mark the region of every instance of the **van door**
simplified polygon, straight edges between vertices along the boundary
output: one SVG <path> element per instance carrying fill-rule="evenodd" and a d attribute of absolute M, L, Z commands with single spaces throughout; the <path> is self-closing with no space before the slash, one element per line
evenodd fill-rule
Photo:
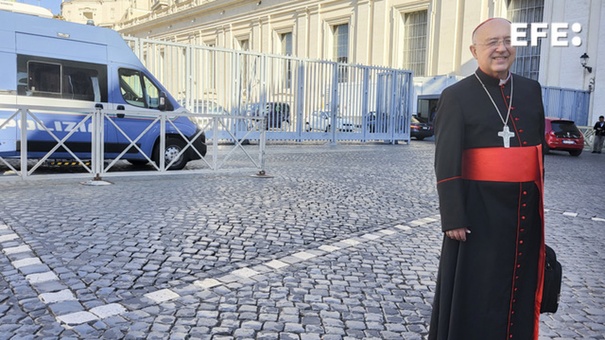
<path fill-rule="evenodd" d="M 129 150 L 121 159 L 146 161 L 138 149 L 131 145 L 131 141 L 136 141 L 136 145 L 142 150 L 147 157 L 152 158 L 153 147 L 160 131 L 160 123 L 153 121 L 158 118 L 161 89 L 147 76 L 140 70 L 122 67 L 117 70 L 117 84 L 119 84 L 119 94 L 116 88 L 112 89 L 114 98 L 111 102 L 116 113 L 111 115 L 115 125 L 110 123 L 110 130 L 113 129 L 116 136 L 116 156 L 124 150 Z M 173 107 L 168 104 L 170 111 Z"/>

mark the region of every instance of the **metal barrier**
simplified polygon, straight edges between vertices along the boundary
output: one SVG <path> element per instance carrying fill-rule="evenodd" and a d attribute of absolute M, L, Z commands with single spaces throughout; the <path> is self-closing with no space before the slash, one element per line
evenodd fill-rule
<path fill-rule="evenodd" d="M 546 116 L 572 120 L 578 125 L 583 125 L 588 124 L 589 106 L 591 91 L 576 90 L 554 87 L 542 87 L 542 92 L 543 100 Z"/>
<path fill-rule="evenodd" d="M 391 142 L 410 140 L 411 101 L 413 88 L 411 72 L 393 68 L 345 64 L 322 60 L 313 60 L 204 46 L 129 37 L 124 37 L 144 64 L 183 105 L 193 112 L 202 113 L 214 113 L 230 116 L 266 116 L 266 139 L 271 140 L 324 140 L 334 143 L 344 140 L 357 140 L 361 141 L 380 140 Z M 245 133 L 250 140 L 258 139 L 258 134 L 249 133 L 246 125 L 231 125 L 231 134 L 219 130 L 220 140 L 228 140 L 232 135 L 240 138 Z"/>
<path fill-rule="evenodd" d="M 70 159 L 84 170 L 84 174 L 98 180 L 106 176 L 148 173 L 166 173 L 178 158 L 188 152 L 193 152 L 201 158 L 198 166 L 185 171 L 189 173 L 194 172 L 214 171 L 227 168 L 228 162 L 234 159 L 237 151 L 242 151 L 244 162 L 238 158 L 236 168 L 240 170 L 254 168 L 259 176 L 266 176 L 265 163 L 265 119 L 261 117 L 239 116 L 226 116 L 214 114 L 159 112 L 154 117 L 135 111 L 88 110 L 69 108 L 56 108 L 51 110 L 41 106 L 23 106 L 0 104 L 0 129 L 2 133 L 2 146 L 0 150 L 0 165 L 16 176 L 11 176 L 6 173 L 1 178 L 15 178 L 28 179 L 43 165 L 54 159 Z M 132 161 L 132 149 L 140 158 L 135 160 L 152 165 L 147 171 L 122 171 L 117 165 L 119 161 L 126 160 Z M 166 154 L 166 136 L 172 134 L 183 140 L 182 147 L 166 164 L 165 157 L 158 156 Z M 137 118 L 144 118 L 147 124 L 145 128 L 135 133 L 122 127 L 120 115 L 127 115 Z M 192 136 L 187 136 L 175 122 L 177 118 L 184 117 L 196 119 L 200 129 Z M 105 147 L 111 143 L 111 138 L 125 140 L 121 152 L 114 152 L 110 158 L 106 156 L 110 153 Z M 145 138 L 156 138 L 157 154 L 142 150 L 140 141 Z M 199 138 L 205 132 L 208 153 L 204 157 L 193 145 L 193 141 Z M 253 133 L 259 139 L 257 160 L 251 154 L 254 147 L 243 145 Z M 246 125 L 248 131 L 240 136 L 234 136 L 229 124 Z M 234 144 L 219 144 L 219 130 L 230 137 Z M 39 149 L 27 149 L 34 143 Z"/>
<path fill-rule="evenodd" d="M 594 137 L 594 130 L 593 126 L 578 126 L 578 128 L 583 135 L 584 137 L 584 147 L 587 148 L 591 148 L 593 147 Z"/>

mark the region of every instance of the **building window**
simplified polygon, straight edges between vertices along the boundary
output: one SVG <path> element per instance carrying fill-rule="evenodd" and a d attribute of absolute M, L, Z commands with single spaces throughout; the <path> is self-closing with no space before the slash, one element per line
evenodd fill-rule
<path fill-rule="evenodd" d="M 339 63 L 348 63 L 349 39 L 349 24 L 343 24 L 334 26 L 333 27 L 333 33 L 334 37 L 333 42 L 333 52 L 334 60 Z M 347 67 L 343 65 L 338 65 L 338 82 L 346 82 L 348 78 Z"/>
<path fill-rule="evenodd" d="M 280 34 L 281 45 L 282 47 L 281 51 L 283 55 L 291 56 L 293 55 L 292 42 L 292 32 L 290 32 L 286 33 Z"/>
<path fill-rule="evenodd" d="M 207 91 L 211 90 L 215 90 L 217 86 L 217 79 L 216 70 L 218 66 L 217 63 L 217 51 L 212 49 L 205 49 L 201 51 L 203 56 L 201 65 L 205 65 L 206 70 L 204 75 L 199 78 L 207 80 L 207 86 L 203 89 Z M 205 42 L 204 45 L 211 48 L 215 48 L 217 44 L 213 41 Z"/>
<path fill-rule="evenodd" d="M 250 50 L 249 49 L 249 40 L 247 39 L 241 39 L 243 40 L 238 40 L 239 48 L 239 50 L 246 51 Z"/>
<path fill-rule="evenodd" d="M 293 56 L 292 43 L 292 32 L 285 33 L 280 34 L 280 39 L 282 48 L 281 49 L 282 54 L 288 56 Z M 286 59 L 282 62 L 284 63 L 283 69 L 284 79 L 284 85 L 287 89 L 291 89 L 292 77 L 292 62 L 290 59 Z"/>
<path fill-rule="evenodd" d="M 538 39 L 538 46 L 520 46 L 516 48 L 516 59 L 511 68 L 512 72 L 538 81 L 539 73 L 540 57 L 541 39 Z M 508 5 L 508 16 L 511 22 L 520 22 L 530 24 L 536 22 L 543 22 L 544 0 L 509 0 Z M 527 30 L 527 42 L 531 39 L 530 30 Z"/>
<path fill-rule="evenodd" d="M 425 76 L 427 33 L 427 10 L 422 11 L 412 12 L 404 14 L 404 21 L 403 68 L 413 71 L 415 76 Z"/>

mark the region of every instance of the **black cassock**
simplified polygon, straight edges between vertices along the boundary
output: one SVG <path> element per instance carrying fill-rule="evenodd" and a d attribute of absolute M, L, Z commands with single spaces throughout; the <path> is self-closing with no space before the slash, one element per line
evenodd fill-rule
<path fill-rule="evenodd" d="M 435 124 L 436 138 L 435 167 L 443 231 L 465 227 L 471 230 L 466 242 L 460 242 L 444 237 L 430 327 L 429 339 L 474 340 L 537 339 L 539 316 L 539 298 L 538 287 L 541 253 L 543 249 L 542 197 L 539 186 L 533 181 L 519 182 L 480 181 L 465 179 L 462 175 L 464 150 L 479 148 L 503 148 L 503 138 L 497 134 L 503 129 L 503 123 L 489 97 L 476 77 L 472 75 L 444 90 L 439 101 Z M 512 80 L 514 93 L 508 127 L 515 135 L 510 140 L 510 148 L 535 147 L 544 143 L 544 112 L 539 82 L 512 74 Z M 476 73 L 482 80 L 505 120 L 511 93 L 511 78 L 503 85 L 478 69 Z M 511 168 L 519 166 L 512 161 Z"/>

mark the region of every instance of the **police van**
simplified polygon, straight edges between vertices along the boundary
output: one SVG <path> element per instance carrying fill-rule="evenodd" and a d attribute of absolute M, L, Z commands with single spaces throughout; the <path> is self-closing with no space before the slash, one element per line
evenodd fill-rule
<path fill-rule="evenodd" d="M 200 130 L 195 117 L 182 114 L 187 112 L 145 67 L 118 33 L 106 28 L 67 22 L 62 20 L 0 10 L 0 158 L 20 157 L 23 124 L 27 125 L 27 159 L 75 159 L 91 159 L 92 122 L 83 118 L 98 109 L 107 112 L 103 124 L 103 153 L 105 159 L 123 158 L 134 164 L 144 164 L 150 160 L 160 165 L 161 124 L 157 119 L 160 113 L 171 113 L 164 129 L 165 150 L 163 154 L 166 166 L 172 164 L 169 169 L 182 169 L 189 160 L 201 159 L 206 153 L 205 134 Z M 17 109 L 34 107 L 24 122 Z M 58 113 L 59 108 L 83 109 L 63 114 Z"/>

